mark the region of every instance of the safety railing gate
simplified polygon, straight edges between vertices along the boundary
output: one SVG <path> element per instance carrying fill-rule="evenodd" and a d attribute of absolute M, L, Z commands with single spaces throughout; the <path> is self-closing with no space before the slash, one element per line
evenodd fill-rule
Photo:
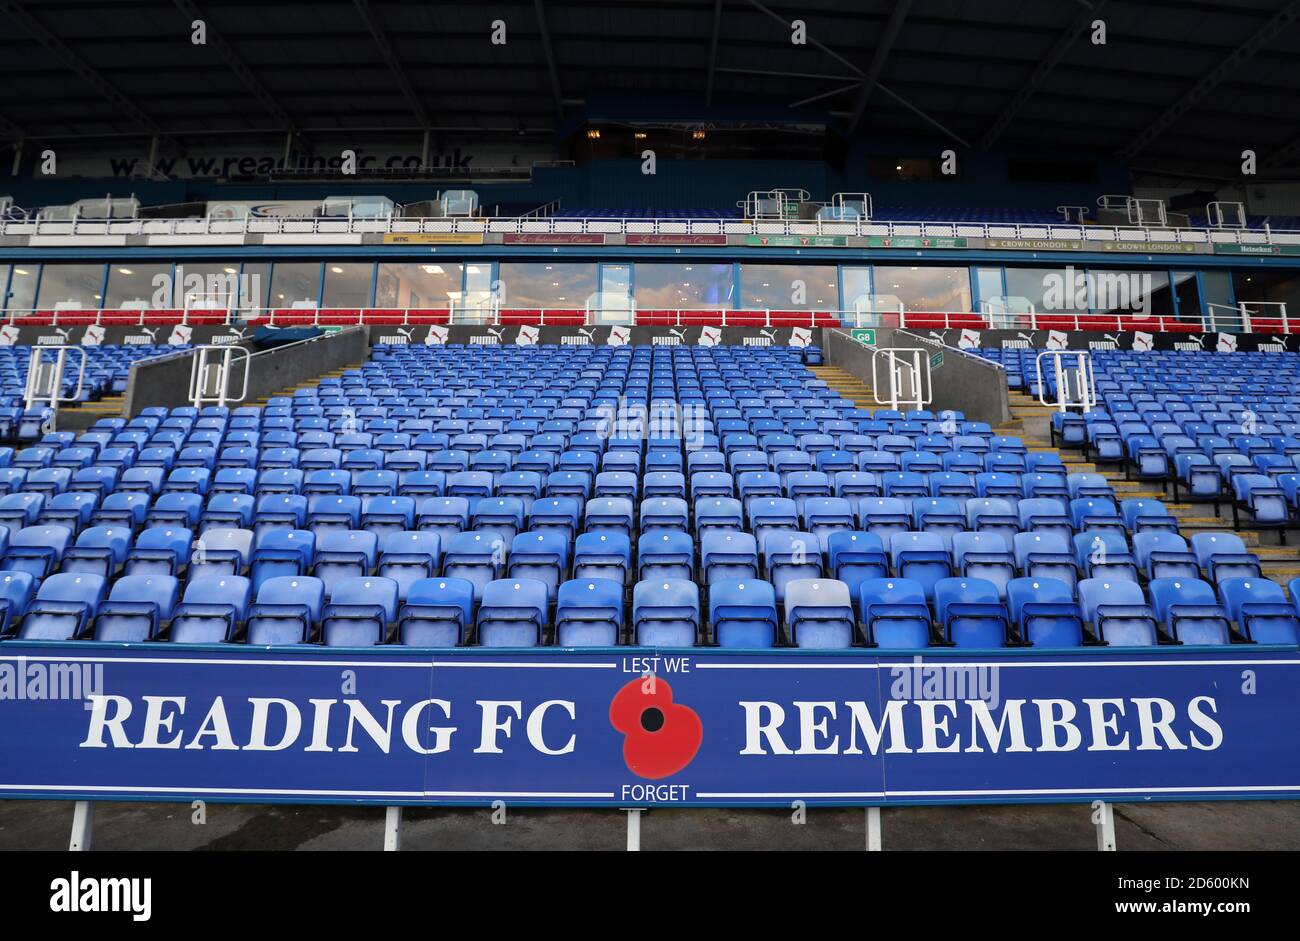
<path fill-rule="evenodd" d="M 1078 409 L 1086 413 L 1096 406 L 1096 388 L 1091 354 L 1085 351 L 1072 351 L 1055 350 L 1041 352 L 1035 359 L 1040 403 L 1063 413 L 1072 409 Z M 1044 380 L 1043 359 L 1051 359 L 1051 373 L 1054 384 L 1053 399 L 1048 398 L 1049 390 Z"/>
<path fill-rule="evenodd" d="M 61 345 L 31 348 L 24 397 L 25 410 L 47 408 L 51 410 L 51 416 L 47 424 L 52 428 L 54 419 L 60 404 L 78 401 L 82 394 L 87 359 L 85 349 L 79 346 Z M 76 385 L 71 395 L 64 395 L 65 373 L 69 364 L 68 355 L 75 352 L 79 357 Z M 46 359 L 49 353 L 54 354 L 52 359 Z"/>
<path fill-rule="evenodd" d="M 247 395 L 250 367 L 250 352 L 242 347 L 230 345 L 226 346 L 202 345 L 194 347 L 188 398 L 194 407 L 199 408 L 206 404 L 223 406 L 231 402 L 242 402 Z M 243 377 L 241 390 L 238 396 L 233 395 L 230 388 L 233 368 L 242 361 Z"/>
<path fill-rule="evenodd" d="M 873 395 L 878 404 L 887 405 L 894 410 L 921 410 L 932 402 L 932 392 L 930 351 L 922 348 L 887 348 L 874 350 L 872 357 L 872 385 Z M 885 365 L 885 383 L 881 383 L 880 368 L 882 361 Z M 887 390 L 887 397 L 882 397 L 883 390 Z"/>

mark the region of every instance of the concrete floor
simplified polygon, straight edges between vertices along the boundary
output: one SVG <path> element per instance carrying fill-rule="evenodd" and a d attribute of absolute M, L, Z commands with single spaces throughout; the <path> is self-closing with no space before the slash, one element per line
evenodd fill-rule
<path fill-rule="evenodd" d="M 208 804 L 205 824 L 193 823 L 188 804 L 101 803 L 97 805 L 93 847 L 105 850 L 374 850 L 382 847 L 384 812 L 381 808 L 258 806 Z M 1022 806 L 894 808 L 881 813 L 884 849 L 1096 849 L 1088 805 Z M 1300 802 L 1217 802 L 1118 805 L 1115 814 L 1119 850 L 1300 850 Z M 549 810 L 507 810 L 504 824 L 493 824 L 488 809 L 405 810 L 402 850 L 625 849 L 626 817 L 619 811 Z M 864 812 L 859 809 L 813 809 L 807 811 L 805 824 L 793 825 L 789 810 L 653 810 L 642 816 L 642 849 L 658 849 L 817 849 L 862 850 L 865 842 Z M 72 817 L 71 803 L 0 801 L 0 850 L 66 850 Z"/>

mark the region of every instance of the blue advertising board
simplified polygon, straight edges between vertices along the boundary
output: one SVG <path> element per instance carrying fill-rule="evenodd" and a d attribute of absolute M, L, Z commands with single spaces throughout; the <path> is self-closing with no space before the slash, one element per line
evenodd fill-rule
<path fill-rule="evenodd" d="M 733 653 L 717 649 L 367 651 L 9 643 L 0 645 L 0 797 L 458 805 L 701 806 L 878 805 L 939 803 L 1296 797 L 1300 785 L 1300 654 L 1275 648 L 1162 650 L 1152 653 L 1080 650 L 1069 654 L 935 652 L 923 659 L 857 650 L 842 655 L 785 651 Z"/>

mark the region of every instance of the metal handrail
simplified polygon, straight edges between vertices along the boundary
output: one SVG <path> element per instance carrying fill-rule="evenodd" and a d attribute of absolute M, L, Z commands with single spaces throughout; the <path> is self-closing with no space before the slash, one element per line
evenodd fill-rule
<path fill-rule="evenodd" d="M 920 220 L 745 218 L 585 218 L 533 217 L 526 215 L 511 217 L 344 217 L 296 216 L 225 219 L 199 218 L 96 220 L 78 218 L 67 220 L 0 220 L 0 236 L 79 236 L 103 235 L 150 236 L 369 234 L 482 234 L 486 232 L 504 232 L 527 223 L 529 232 L 545 233 L 664 234 L 745 234 L 757 231 L 773 235 L 908 236 L 1006 238 L 1058 241 L 1146 241 L 1164 236 L 1168 241 L 1210 244 L 1300 244 L 1300 230 L 1283 230 L 1266 225 L 1259 228 L 1225 228 L 1172 224 L 1084 225 L 1053 222 L 995 222 L 948 220 Z"/>

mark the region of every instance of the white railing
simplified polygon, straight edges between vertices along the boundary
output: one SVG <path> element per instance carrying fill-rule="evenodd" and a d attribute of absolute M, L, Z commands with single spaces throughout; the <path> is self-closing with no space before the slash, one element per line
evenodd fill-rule
<path fill-rule="evenodd" d="M 1264 302 L 1244 302 L 1239 306 L 1215 305 L 1195 319 L 1127 314 L 1016 312 L 907 311 L 902 309 L 797 311 L 765 308 L 640 309 L 616 311 L 629 325 L 677 327 L 708 326 L 766 328 L 826 326 L 904 328 L 917 331 L 970 330 L 1097 332 L 1109 334 L 1125 332 L 1227 332 L 1300 333 L 1300 322 L 1289 318 L 1283 305 L 1271 306 Z M 599 319 L 600 310 L 585 307 L 539 308 L 453 307 L 389 308 L 368 306 L 347 308 L 300 307 L 216 309 L 197 307 L 166 309 L 25 309 L 0 312 L 0 322 L 20 327 L 152 326 L 182 324 L 194 326 L 307 326 L 330 327 L 360 325 L 405 327 L 433 324 L 493 326 L 592 326 L 611 322 Z M 1262 307 L 1278 310 L 1277 316 L 1264 316 L 1253 309 Z"/>
<path fill-rule="evenodd" d="M 104 220 L 79 218 L 67 220 L 15 219 L 0 221 L 0 237 L 122 237 L 197 238 L 257 235 L 261 236 L 424 235 L 477 237 L 489 234 L 569 235 L 580 234 L 627 235 L 723 235 L 975 238 L 1081 242 L 1150 242 L 1251 245 L 1300 244 L 1300 230 L 1160 226 L 956 221 L 743 219 L 739 218 L 698 219 L 672 218 L 468 217 L 406 218 L 284 217 L 228 219 L 193 218 Z"/>

